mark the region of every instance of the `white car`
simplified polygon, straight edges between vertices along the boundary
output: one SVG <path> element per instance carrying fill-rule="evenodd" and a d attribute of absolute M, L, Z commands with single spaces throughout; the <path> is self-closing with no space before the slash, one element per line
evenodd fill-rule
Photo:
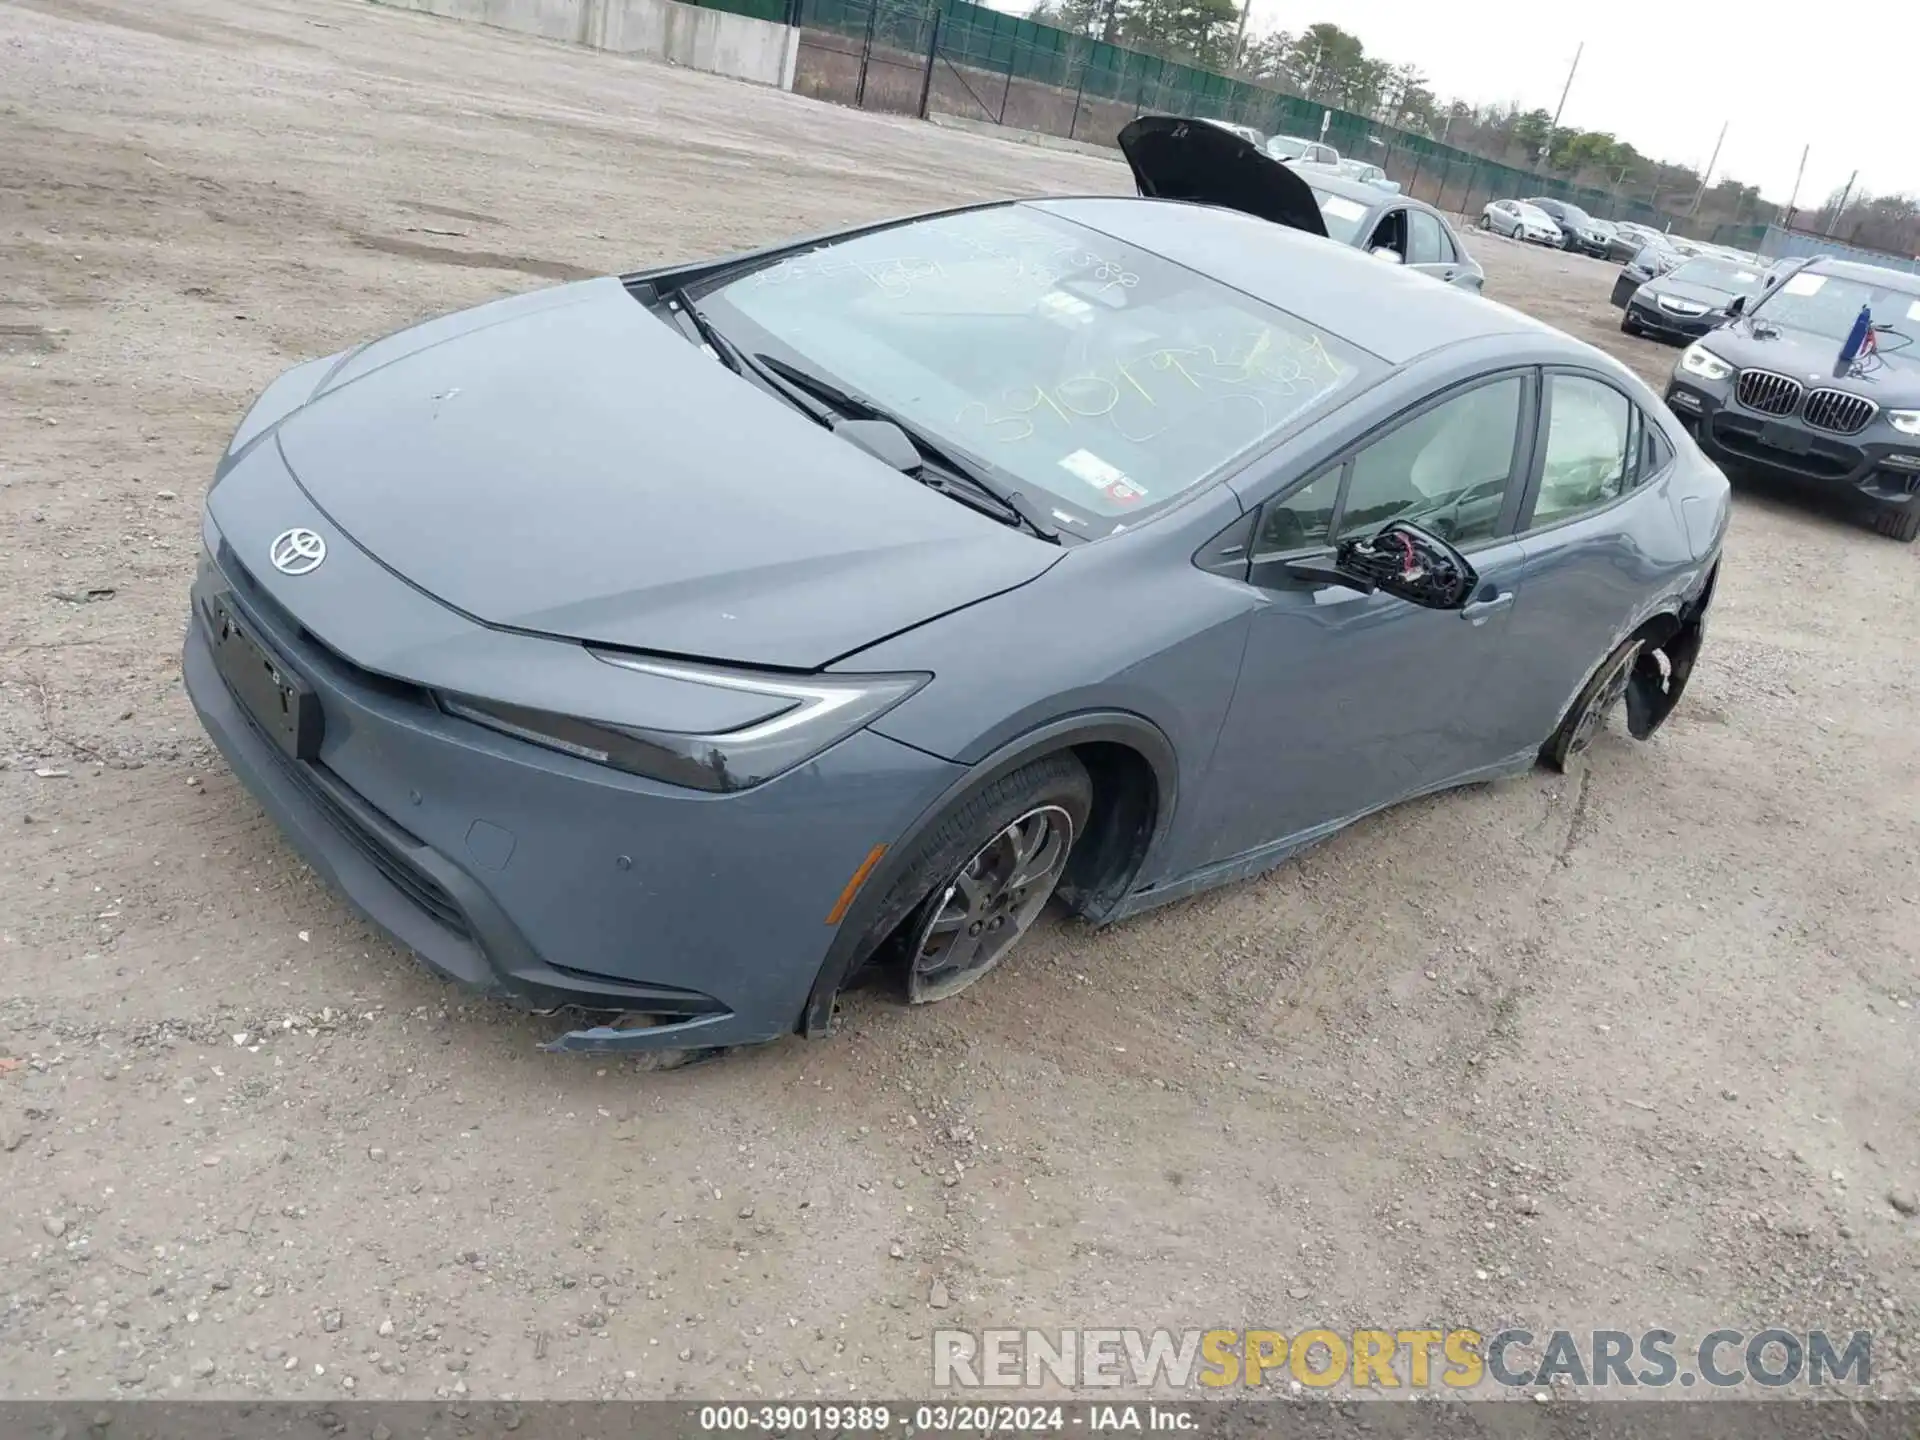
<path fill-rule="evenodd" d="M 1556 222 L 1543 211 L 1523 200 L 1504 199 L 1493 201 L 1485 207 L 1478 223 L 1479 228 L 1514 239 L 1557 247 L 1563 244 L 1563 234 Z"/>
<path fill-rule="evenodd" d="M 1266 137 L 1256 128 L 1238 123 L 1207 117 L 1202 117 L 1206 123 L 1227 131 L 1238 136 L 1257 148 L 1263 147 Z"/>
<path fill-rule="evenodd" d="M 1263 147 L 1269 156 L 1284 163 L 1303 162 L 1312 165 L 1339 167 L 1342 158 L 1336 148 L 1321 142 L 1291 135 L 1277 134 L 1268 138 Z"/>

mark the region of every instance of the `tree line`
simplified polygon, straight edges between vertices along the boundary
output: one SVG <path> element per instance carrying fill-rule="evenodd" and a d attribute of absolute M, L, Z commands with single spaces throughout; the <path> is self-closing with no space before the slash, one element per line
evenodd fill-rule
<path fill-rule="evenodd" d="M 1395 64 L 1367 52 L 1360 38 L 1329 22 L 1293 32 L 1246 33 L 1244 8 L 1235 0 L 1038 0 L 1030 18 L 1064 30 L 1226 74 L 1430 138 L 1491 161 L 1545 175 L 1692 220 L 1695 230 L 1787 220 L 1783 205 L 1763 200 L 1757 187 L 1724 176 L 1704 189 L 1698 168 L 1645 155 L 1611 133 L 1555 125 L 1550 111 L 1437 99 L 1427 77 L 1413 64 Z M 1859 244 L 1909 255 L 1920 252 L 1920 203 L 1905 195 L 1871 197 L 1856 190 L 1794 213 L 1791 223 Z"/>

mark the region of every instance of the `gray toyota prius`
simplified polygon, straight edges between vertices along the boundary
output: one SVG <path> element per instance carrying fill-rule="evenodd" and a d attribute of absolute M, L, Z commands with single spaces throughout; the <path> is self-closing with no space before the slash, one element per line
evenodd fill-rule
<path fill-rule="evenodd" d="M 1048 199 L 952 209 L 711 261 L 560 286 L 449 315 L 291 370 L 242 419 L 208 492 L 184 658 L 186 684 L 209 734 L 305 859 L 363 914 L 447 978 L 567 1019 L 554 1047 L 687 1055 L 831 1028 L 836 994 L 868 976 L 921 1003 L 954 995 L 1003 961 L 1050 901 L 1098 925 L 1262 871 L 1347 823 L 1410 797 L 1577 758 L 1613 710 L 1644 740 L 1678 700 L 1700 648 L 1728 517 L 1728 485 L 1657 395 L 1600 352 L 1505 308 L 1342 245 L 1201 197 Z"/>

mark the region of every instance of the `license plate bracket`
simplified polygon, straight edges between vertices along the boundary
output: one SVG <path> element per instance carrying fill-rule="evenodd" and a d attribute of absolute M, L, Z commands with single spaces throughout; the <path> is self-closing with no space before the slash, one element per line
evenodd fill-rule
<path fill-rule="evenodd" d="M 1799 428 L 1780 421 L 1767 421 L 1761 426 L 1760 441 L 1765 446 L 1794 456 L 1804 456 L 1811 452 L 1811 440 Z"/>
<path fill-rule="evenodd" d="M 224 601 L 216 599 L 212 605 L 213 650 L 216 667 L 241 706 L 280 749 L 296 760 L 317 759 L 323 732 L 323 718 L 318 698 L 310 686 L 247 628 Z"/>

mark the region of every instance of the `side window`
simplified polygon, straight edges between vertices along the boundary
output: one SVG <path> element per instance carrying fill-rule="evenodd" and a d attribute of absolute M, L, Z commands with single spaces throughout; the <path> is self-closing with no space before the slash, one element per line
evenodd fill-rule
<path fill-rule="evenodd" d="M 1337 464 L 1283 499 L 1269 502 L 1262 508 L 1260 526 L 1253 548 L 1253 559 L 1259 559 L 1327 546 L 1344 467 Z"/>
<path fill-rule="evenodd" d="M 1535 528 L 1553 524 L 1611 503 L 1631 487 L 1640 463 L 1637 411 L 1621 392 L 1595 379 L 1559 373 L 1548 377 L 1546 439 L 1539 494 L 1530 523 Z"/>
<path fill-rule="evenodd" d="M 1451 231 L 1445 224 L 1435 220 L 1439 235 L 1440 253 L 1441 263 L 1452 264 L 1458 261 L 1459 253 Z"/>
<path fill-rule="evenodd" d="M 1523 395 L 1523 381 L 1516 376 L 1481 385 L 1447 400 L 1403 424 L 1356 455 L 1339 522 L 1338 539 L 1370 532 L 1393 519 L 1415 520 L 1456 545 L 1471 545 L 1495 536 L 1514 459 Z"/>
<path fill-rule="evenodd" d="M 1673 460 L 1673 451 L 1657 424 L 1647 421 L 1644 425 L 1644 444 L 1640 479 L 1644 481 L 1660 473 Z"/>
<path fill-rule="evenodd" d="M 1408 231 L 1407 263 L 1414 265 L 1440 264 L 1444 258 L 1442 251 L 1444 239 L 1439 222 L 1435 217 L 1423 211 L 1410 210 L 1405 213 Z"/>

